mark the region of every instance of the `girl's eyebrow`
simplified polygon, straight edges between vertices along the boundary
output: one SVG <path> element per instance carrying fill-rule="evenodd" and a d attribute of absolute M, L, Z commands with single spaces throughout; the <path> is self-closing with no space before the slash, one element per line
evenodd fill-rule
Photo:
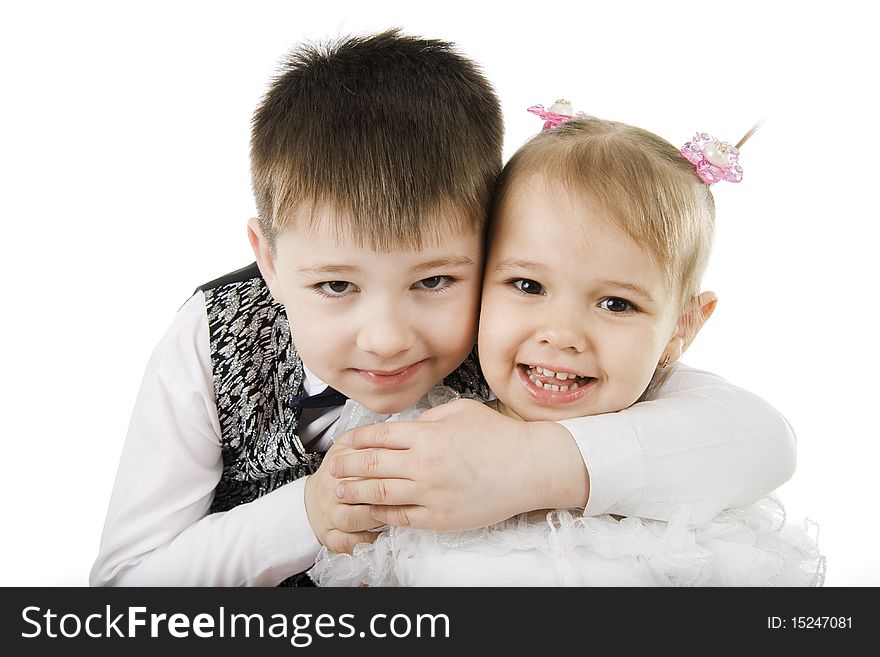
<path fill-rule="evenodd" d="M 508 270 L 518 271 L 529 270 L 542 270 L 547 269 L 545 265 L 537 262 L 522 260 L 511 259 L 500 262 L 495 268 L 495 272 L 502 273 Z M 643 287 L 635 283 L 608 279 L 597 282 L 601 285 L 626 290 L 635 294 L 652 303 L 655 301 L 653 296 Z"/>
<path fill-rule="evenodd" d="M 610 280 L 604 280 L 599 283 L 605 286 L 620 288 L 631 292 L 650 302 L 654 302 L 653 296 L 643 287 L 634 283 Z"/>
<path fill-rule="evenodd" d="M 412 273 L 420 273 L 425 271 L 448 268 L 462 268 L 474 265 L 474 262 L 470 257 L 464 256 L 448 256 L 434 259 L 418 264 L 411 269 Z"/>
<path fill-rule="evenodd" d="M 502 272 L 508 270 L 536 269 L 541 270 L 545 268 L 543 264 L 531 261 L 508 259 L 501 262 L 495 267 L 495 272 Z"/>

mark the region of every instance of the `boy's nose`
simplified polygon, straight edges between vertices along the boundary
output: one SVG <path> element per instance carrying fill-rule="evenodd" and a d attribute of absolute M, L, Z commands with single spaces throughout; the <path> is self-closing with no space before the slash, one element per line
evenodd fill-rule
<path fill-rule="evenodd" d="M 362 351 L 372 353 L 387 358 L 406 351 L 415 345 L 415 335 L 410 325 L 399 317 L 391 315 L 385 316 L 373 317 L 363 325 L 358 333 L 357 346 Z"/>

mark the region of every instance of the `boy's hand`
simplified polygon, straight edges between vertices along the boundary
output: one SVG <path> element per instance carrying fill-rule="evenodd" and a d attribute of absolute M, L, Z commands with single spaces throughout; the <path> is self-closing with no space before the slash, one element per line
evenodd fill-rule
<path fill-rule="evenodd" d="M 320 543 L 335 552 L 351 553 L 354 546 L 360 543 L 372 543 L 379 534 L 368 531 L 384 524 L 371 517 L 369 505 L 342 503 L 335 494 L 335 489 L 340 482 L 329 473 L 329 463 L 335 456 L 351 452 L 351 449 L 335 444 L 328 451 L 320 467 L 306 482 L 304 495 L 307 515 L 312 528 Z"/>
<path fill-rule="evenodd" d="M 382 523 L 440 530 L 461 530 L 485 526 L 520 513 L 536 509 L 585 506 L 588 494 L 588 478 L 582 457 L 575 442 L 565 428 L 553 422 L 528 423 L 508 418 L 474 400 L 458 400 L 427 411 L 415 422 L 392 422 L 365 426 L 344 433 L 337 442 L 354 448 L 328 455 L 324 463 L 331 462 L 336 480 L 351 477 L 359 479 L 341 481 L 342 501 L 351 504 L 372 504 L 371 515 Z"/>

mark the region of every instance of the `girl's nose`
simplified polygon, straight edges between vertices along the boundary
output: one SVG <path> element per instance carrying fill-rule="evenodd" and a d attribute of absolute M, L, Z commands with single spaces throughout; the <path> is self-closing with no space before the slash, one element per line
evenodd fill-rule
<path fill-rule="evenodd" d="M 584 352 L 588 347 L 588 341 L 585 330 L 581 327 L 572 325 L 563 321 L 555 322 L 551 320 L 539 327 L 535 334 L 535 338 L 539 343 L 543 343 L 553 347 L 559 350 L 572 350 L 578 353 Z"/>

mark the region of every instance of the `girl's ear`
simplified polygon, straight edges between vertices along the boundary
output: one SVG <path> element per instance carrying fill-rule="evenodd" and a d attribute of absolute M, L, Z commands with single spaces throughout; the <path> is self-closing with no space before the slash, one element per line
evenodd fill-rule
<path fill-rule="evenodd" d="M 688 307 L 679 319 L 676 330 L 663 352 L 658 366 L 663 367 L 679 359 L 689 346 L 716 308 L 718 300 L 717 295 L 713 292 L 702 292 L 692 300 Z"/>
<path fill-rule="evenodd" d="M 250 218 L 247 223 L 248 238 L 251 245 L 260 271 L 275 301 L 283 305 L 284 301 L 282 297 L 274 258 L 268 241 L 257 218 Z"/>

